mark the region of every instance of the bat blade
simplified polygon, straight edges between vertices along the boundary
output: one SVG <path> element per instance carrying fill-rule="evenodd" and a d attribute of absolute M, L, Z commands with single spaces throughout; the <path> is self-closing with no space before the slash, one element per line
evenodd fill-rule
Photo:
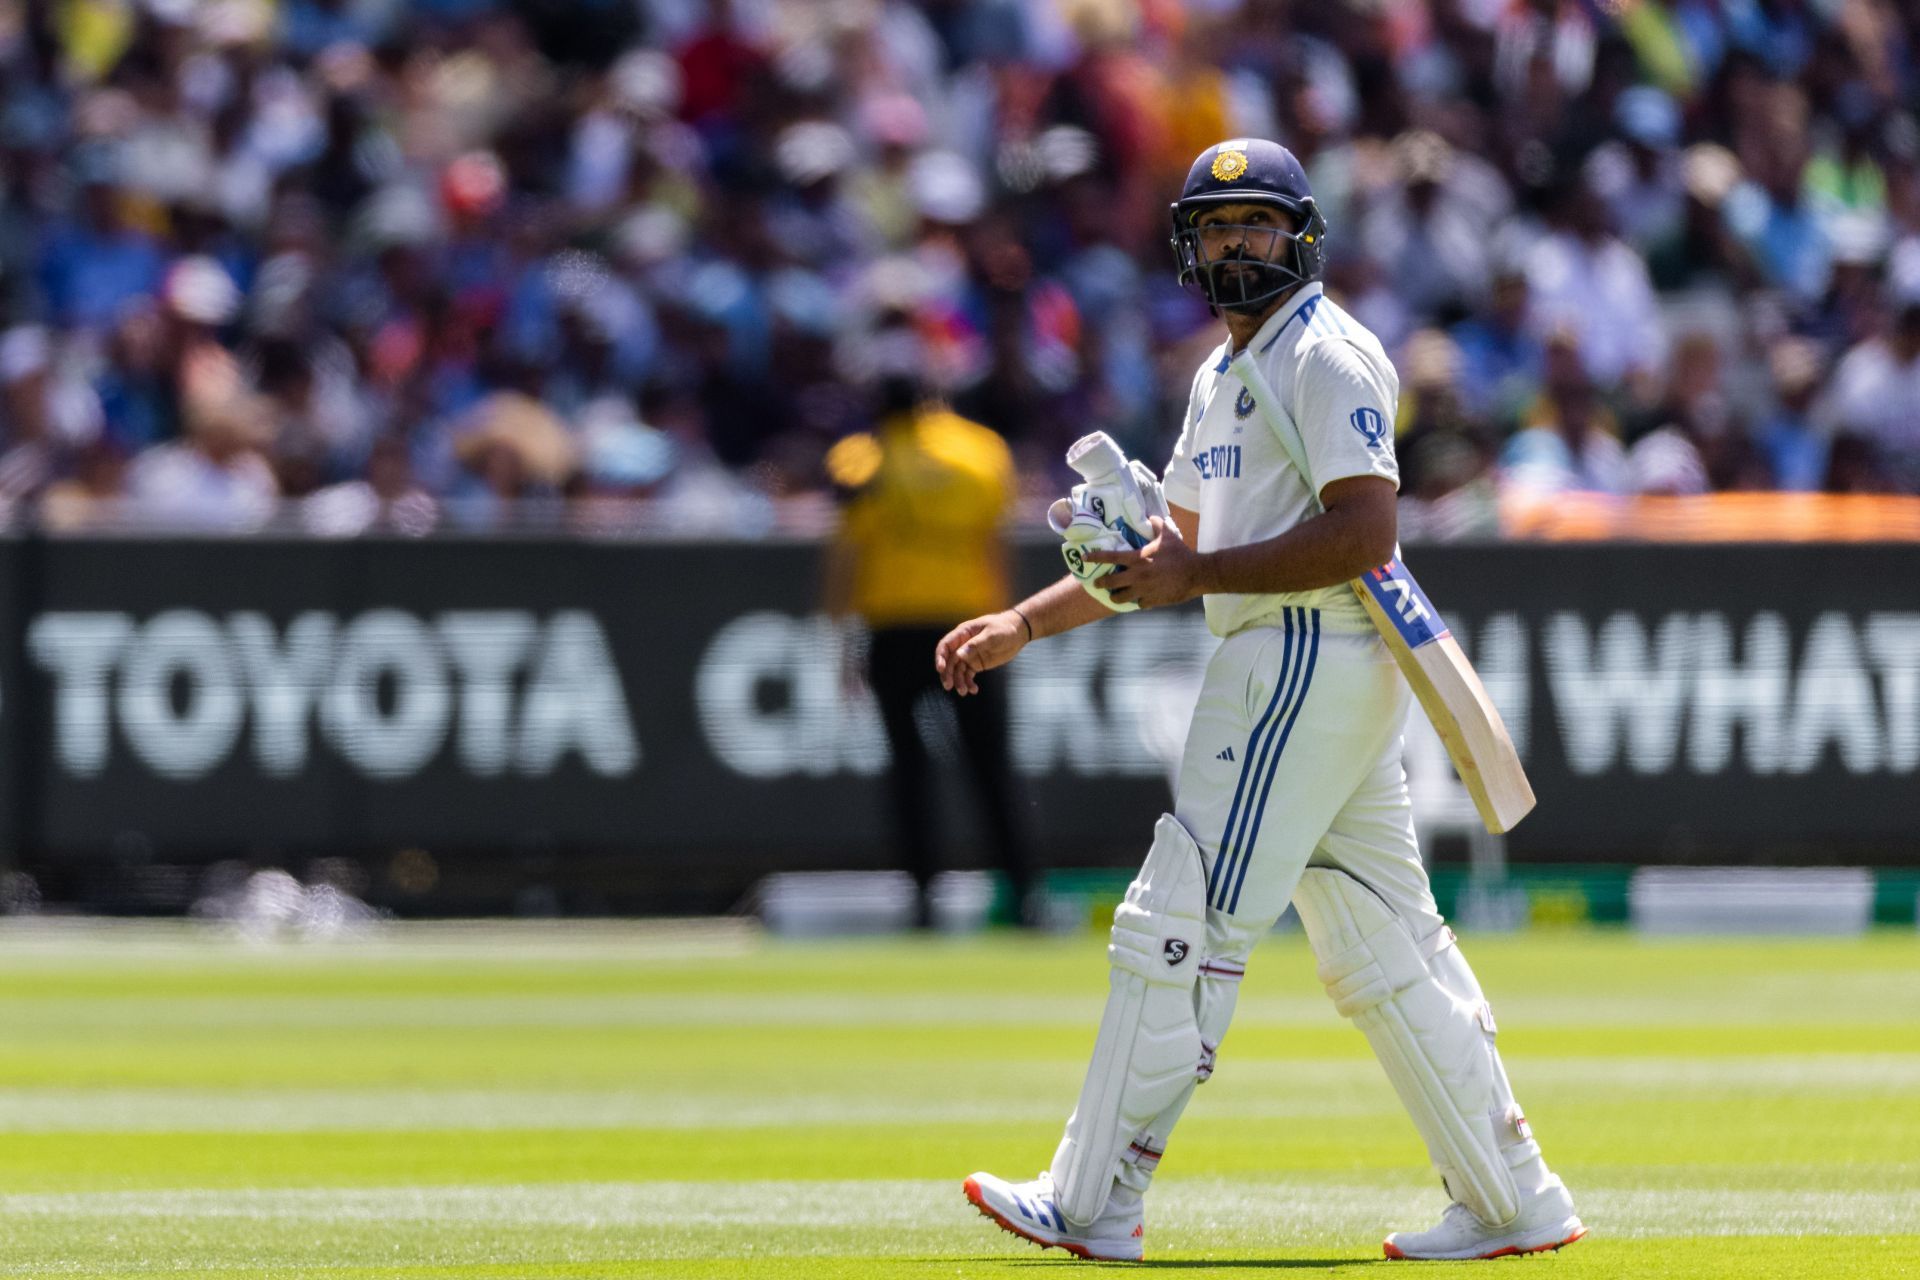
<path fill-rule="evenodd" d="M 1488 830 L 1497 834 L 1511 830 L 1536 804 L 1535 796 L 1502 718 L 1464 653 L 1405 566 L 1396 559 L 1354 580 L 1350 584 L 1385 641 L 1438 734 Z"/>

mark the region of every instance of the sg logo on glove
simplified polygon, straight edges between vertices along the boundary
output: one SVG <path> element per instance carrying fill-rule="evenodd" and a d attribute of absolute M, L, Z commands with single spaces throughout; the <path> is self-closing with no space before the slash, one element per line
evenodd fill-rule
<path fill-rule="evenodd" d="M 1070 499 L 1058 499 L 1049 512 L 1049 524 L 1063 539 L 1061 551 L 1068 571 L 1086 590 L 1108 608 L 1118 612 L 1138 609 L 1138 604 L 1116 604 L 1105 591 L 1097 586 L 1097 580 L 1111 572 L 1115 565 L 1087 563 L 1085 552 L 1089 550 L 1120 551 L 1129 549 L 1131 544 L 1119 530 L 1109 528 L 1088 509 L 1076 509 Z"/>

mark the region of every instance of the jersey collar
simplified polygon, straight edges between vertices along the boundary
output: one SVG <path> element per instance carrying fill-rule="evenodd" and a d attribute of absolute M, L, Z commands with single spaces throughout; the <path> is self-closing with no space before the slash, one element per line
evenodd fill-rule
<path fill-rule="evenodd" d="M 1323 300 L 1324 288 L 1320 281 L 1312 281 L 1302 286 L 1289 302 L 1268 318 L 1243 350 L 1264 353 L 1274 345 L 1282 335 L 1297 319 L 1304 327 Z"/>

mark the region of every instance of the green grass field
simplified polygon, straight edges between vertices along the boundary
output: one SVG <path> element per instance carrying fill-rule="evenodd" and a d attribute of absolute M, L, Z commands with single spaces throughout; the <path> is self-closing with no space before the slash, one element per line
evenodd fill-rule
<path fill-rule="evenodd" d="M 251 946 L 172 927 L 13 926 L 0 939 L 0 1274 L 77 1276 L 578 1277 L 1023 1277 L 1082 1264 L 1006 1237 L 964 1203 L 958 1184 L 975 1167 L 1026 1177 L 1046 1163 L 1075 1092 L 1106 982 L 1101 937 L 795 945 L 717 926 L 414 926 L 354 944 Z M 1906 931 L 1857 942 L 1642 942 L 1622 933 L 1552 932 L 1466 940 L 1501 1019 L 1503 1044 L 1519 1095 L 1594 1234 L 1562 1254 L 1484 1264 L 1383 1264 L 1382 1232 L 1427 1225 L 1444 1203 L 1414 1135 L 1359 1036 L 1331 1012 L 1299 937 L 1275 937 L 1255 957 L 1233 1033 L 1173 1142 L 1149 1207 L 1149 1263 L 1197 1277 L 1292 1269 L 1359 1276 L 1462 1266 L 1566 1276 L 1920 1276 L 1920 939 Z"/>

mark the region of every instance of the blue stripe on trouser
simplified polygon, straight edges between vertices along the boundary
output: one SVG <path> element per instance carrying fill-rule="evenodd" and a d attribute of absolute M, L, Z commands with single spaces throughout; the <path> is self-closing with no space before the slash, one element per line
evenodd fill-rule
<path fill-rule="evenodd" d="M 1259 747 L 1270 722 L 1277 723 L 1276 714 L 1280 706 L 1285 672 L 1289 664 L 1292 632 L 1290 610 L 1283 614 L 1286 638 L 1281 667 L 1282 679 L 1276 683 L 1273 695 L 1249 737 L 1243 756 L 1242 767 L 1229 813 L 1221 834 L 1221 842 L 1208 889 L 1208 901 L 1212 904 L 1216 888 L 1225 880 L 1231 855 L 1237 846 L 1236 830 L 1249 779 L 1258 776 L 1257 760 Z"/>
<path fill-rule="evenodd" d="M 1295 608 L 1287 606 L 1282 615 L 1284 633 L 1282 659 L 1272 698 L 1250 737 L 1239 786 L 1223 832 L 1221 854 L 1216 860 L 1215 883 L 1210 886 L 1209 903 L 1224 910 L 1236 864 L 1247 849 L 1244 838 L 1254 806 L 1253 797 L 1270 747 L 1285 718 L 1290 674 L 1299 655 L 1295 650 Z M 1303 619 L 1298 632 L 1302 651 L 1305 645 L 1305 628 Z M 1254 779 L 1254 790 L 1247 789 L 1248 778 Z"/>
<path fill-rule="evenodd" d="M 1213 898 L 1214 888 L 1224 877 L 1227 862 L 1234 845 L 1234 831 L 1249 778 L 1257 775 L 1256 763 L 1257 747 L 1265 730 L 1274 717 L 1280 702 L 1281 685 L 1276 683 L 1274 695 L 1253 730 L 1243 753 L 1242 766 L 1230 810 L 1222 832 L 1220 848 L 1209 885 L 1209 903 Z M 1288 660 L 1283 649 L 1282 672 L 1284 676 Z M 1288 644 L 1291 640 L 1291 622 L 1287 619 Z"/>
<path fill-rule="evenodd" d="M 1234 865 L 1222 879 L 1216 904 L 1223 911 L 1229 909 L 1234 884 L 1244 878 L 1253 853 L 1258 811 L 1264 804 L 1263 789 L 1271 786 L 1271 765 L 1276 759 L 1289 713 L 1301 688 L 1301 679 L 1308 643 L 1308 623 L 1311 610 L 1294 607 L 1289 609 L 1287 618 L 1288 644 L 1277 680 L 1278 710 L 1261 746 L 1235 840 Z"/>
<path fill-rule="evenodd" d="M 1216 905 L 1228 913 L 1237 908 L 1240 884 L 1244 881 L 1256 844 L 1260 820 L 1277 771 L 1279 759 L 1305 691 L 1310 624 L 1318 624 L 1318 611 L 1302 609 L 1297 643 L 1293 650 L 1289 676 L 1283 683 L 1282 708 L 1269 732 L 1263 758 L 1256 770 L 1254 786 L 1248 797 L 1247 812 L 1243 816 L 1235 869 L 1221 884 Z M 1314 644 L 1317 652 L 1317 628 L 1314 633 Z"/>
<path fill-rule="evenodd" d="M 1236 910 L 1250 855 L 1257 838 L 1267 799 L 1277 772 L 1280 757 L 1308 694 L 1316 662 L 1320 632 L 1320 613 L 1313 611 L 1310 622 L 1311 638 L 1301 670 L 1298 695 L 1291 698 L 1291 710 L 1278 734 L 1278 742 L 1265 778 L 1260 788 L 1260 799 L 1245 846 L 1249 855 L 1242 859 L 1241 866 L 1232 886 L 1231 899 L 1225 909 L 1230 913 Z"/>

